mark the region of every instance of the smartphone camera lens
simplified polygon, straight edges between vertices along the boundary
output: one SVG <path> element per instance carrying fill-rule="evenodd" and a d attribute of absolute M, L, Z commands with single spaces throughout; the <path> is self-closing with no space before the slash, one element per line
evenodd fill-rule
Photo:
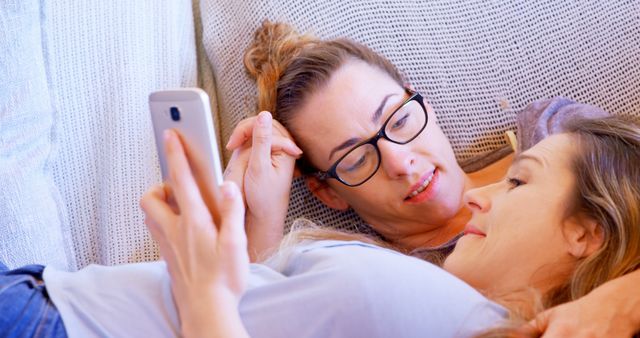
<path fill-rule="evenodd" d="M 180 119 L 180 112 L 178 108 L 176 107 L 171 107 L 170 110 L 170 114 L 173 121 L 179 121 Z"/>

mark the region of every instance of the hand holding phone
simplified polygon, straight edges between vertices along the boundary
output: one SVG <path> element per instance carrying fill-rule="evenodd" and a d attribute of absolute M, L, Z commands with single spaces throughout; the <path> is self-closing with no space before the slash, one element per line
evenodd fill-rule
<path fill-rule="evenodd" d="M 163 130 L 170 129 L 177 131 L 185 148 L 194 176 L 204 178 L 208 184 L 221 185 L 223 181 L 222 169 L 218 146 L 211 113 L 208 95 L 202 90 L 197 88 L 183 88 L 179 89 L 158 91 L 149 94 L 149 104 L 158 154 L 163 180 L 168 180 L 167 162 L 164 151 Z"/>
<path fill-rule="evenodd" d="M 168 185 L 153 185 L 143 197 L 140 204 L 145 213 L 145 222 L 151 235 L 157 243 L 171 279 L 171 289 L 180 317 L 183 333 L 189 335 L 192 331 L 195 335 L 204 328 L 212 332 L 221 327 L 220 323 L 235 322 L 233 331 L 220 331 L 221 336 L 246 336 L 236 308 L 244 291 L 249 271 L 249 261 L 244 228 L 244 207 L 239 189 L 231 182 L 226 183 L 219 188 L 215 186 L 202 186 L 193 172 L 199 166 L 190 164 L 185 145 L 176 130 L 164 128 L 158 135 L 158 143 L 162 145 L 160 152 L 166 160 Z M 206 299 L 217 300 L 224 298 L 225 302 L 201 302 L 203 289 L 209 291 Z M 231 315 L 221 317 L 219 321 L 209 322 L 212 314 L 227 313 Z M 217 202 L 210 205 L 206 204 L 206 196 Z M 210 323 L 212 327 L 204 327 L 202 323 Z M 174 197 L 172 206 L 170 195 Z M 172 188 L 168 194 L 167 186 Z"/>
<path fill-rule="evenodd" d="M 153 125 L 156 144 L 163 180 L 170 183 L 165 188 L 170 205 L 176 205 L 172 195 L 163 135 L 165 130 L 171 129 L 177 133 L 185 152 L 189 166 L 198 186 L 201 196 L 215 220 L 219 221 L 216 204 L 219 197 L 218 188 L 223 183 L 223 177 L 217 142 L 207 93 L 197 88 L 181 88 L 183 89 L 167 90 L 154 92 L 149 95 L 149 104 Z"/>

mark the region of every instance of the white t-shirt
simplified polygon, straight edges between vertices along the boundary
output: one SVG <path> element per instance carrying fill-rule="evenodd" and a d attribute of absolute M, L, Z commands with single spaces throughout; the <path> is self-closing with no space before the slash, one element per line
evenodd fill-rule
<path fill-rule="evenodd" d="M 288 253 L 273 258 L 264 264 L 252 264 L 248 288 L 240 303 L 240 316 L 251 337 L 293 337 L 297 338 L 370 337 L 464 337 L 486 328 L 500 321 L 506 313 L 503 308 L 487 299 L 468 285 L 435 265 L 389 250 L 358 242 L 330 241 L 317 241 L 298 245 Z M 151 262 L 108 267 L 92 265 L 77 272 L 64 272 L 47 267 L 44 272 L 44 280 L 51 298 L 59 310 L 70 337 L 178 337 L 180 330 L 178 317 L 171 293 L 169 276 L 164 262 Z"/>

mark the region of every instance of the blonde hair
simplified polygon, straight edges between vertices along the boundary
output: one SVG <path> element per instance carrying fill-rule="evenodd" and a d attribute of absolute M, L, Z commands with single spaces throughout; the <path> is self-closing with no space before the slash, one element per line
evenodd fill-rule
<path fill-rule="evenodd" d="M 575 201 L 571 201 L 575 207 L 570 211 L 574 214 L 583 215 L 598 222 L 604 235 L 603 244 L 598 250 L 578 263 L 566 282 L 543 295 L 529 294 L 529 302 L 524 301 L 525 306 L 513 311 L 507 324 L 479 335 L 478 337 L 525 337 L 521 325 L 545 309 L 583 297 L 591 291 L 606 282 L 636 270 L 640 265 L 640 125 L 629 118 L 612 116 L 600 119 L 584 119 L 576 120 L 568 126 L 567 131 L 576 139 L 578 148 L 572 161 L 573 168 L 577 178 Z"/>
<path fill-rule="evenodd" d="M 292 122 L 296 114 L 310 95 L 325 85 L 336 71 L 349 61 L 359 60 L 379 69 L 386 73 L 401 86 L 404 86 L 404 78 L 391 62 L 362 44 L 346 38 L 323 40 L 308 34 L 300 34 L 289 24 L 264 21 L 255 33 L 253 41 L 245 52 L 244 63 L 247 73 L 257 81 L 258 111 L 268 110 L 296 139 L 296 129 Z M 316 170 L 304 157 L 298 163 L 301 173 L 307 174 Z"/>

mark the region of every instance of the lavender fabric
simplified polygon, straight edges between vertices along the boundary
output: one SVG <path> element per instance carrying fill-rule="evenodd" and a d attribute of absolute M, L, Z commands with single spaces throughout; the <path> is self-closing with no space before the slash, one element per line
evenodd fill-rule
<path fill-rule="evenodd" d="M 543 139 L 550 135 L 564 131 L 568 123 L 578 118 L 598 118 L 610 115 L 609 113 L 593 105 L 578 103 L 567 98 L 561 97 L 556 97 L 549 99 L 543 99 L 537 100 L 526 106 L 523 110 L 518 113 L 516 118 L 518 147 L 517 152 L 525 151 Z M 461 161 L 460 164 L 464 171 L 468 173 L 480 170 L 512 153 L 511 147 L 506 146 L 481 156 L 477 156 L 465 161 Z"/>
<path fill-rule="evenodd" d="M 610 115 L 600 108 L 592 105 L 578 103 L 569 99 L 562 97 L 556 97 L 551 99 L 537 100 L 530 104 L 517 115 L 518 152 L 526 150 L 548 136 L 564 131 L 567 123 L 578 118 L 598 118 Z"/>

